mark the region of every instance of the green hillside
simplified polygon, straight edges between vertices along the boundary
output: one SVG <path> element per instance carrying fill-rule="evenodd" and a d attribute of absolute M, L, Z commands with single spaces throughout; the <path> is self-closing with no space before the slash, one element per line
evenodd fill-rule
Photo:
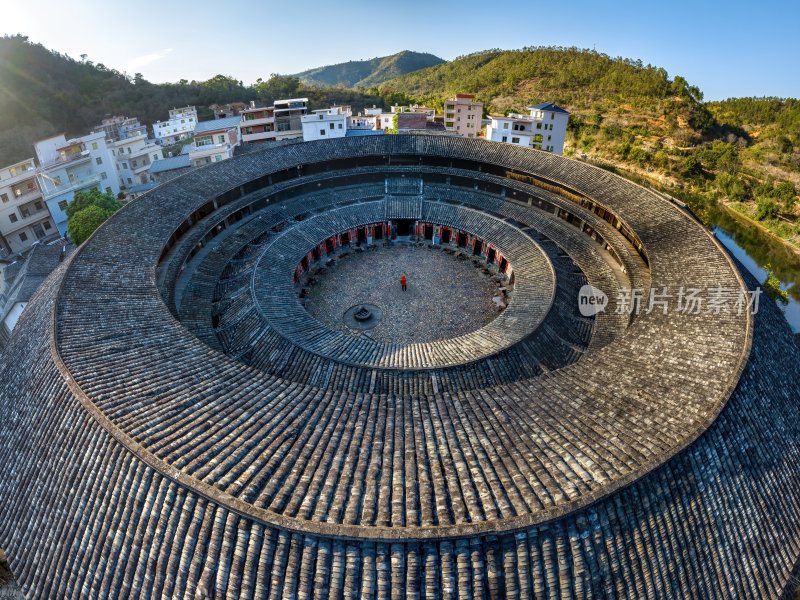
<path fill-rule="evenodd" d="M 295 75 L 303 84 L 313 84 L 327 86 L 340 86 L 352 88 L 379 85 L 385 81 L 415 71 L 443 63 L 442 59 L 431 54 L 408 51 L 402 51 L 394 55 L 358 61 L 352 61 L 311 69 Z"/>
<path fill-rule="evenodd" d="M 564 154 L 591 161 L 651 185 L 662 186 L 688 201 L 702 214 L 721 203 L 757 222 L 779 236 L 800 246 L 800 222 L 795 194 L 800 187 L 800 100 L 775 98 L 737 98 L 719 102 L 703 102 L 703 93 L 680 76 L 670 77 L 666 70 L 634 60 L 576 48 L 533 47 L 510 51 L 494 50 L 479 52 L 386 81 L 380 87 L 384 93 L 401 90 L 441 107 L 443 99 L 456 93 L 474 93 L 490 114 L 524 113 L 527 105 L 553 100 L 571 112 Z"/>

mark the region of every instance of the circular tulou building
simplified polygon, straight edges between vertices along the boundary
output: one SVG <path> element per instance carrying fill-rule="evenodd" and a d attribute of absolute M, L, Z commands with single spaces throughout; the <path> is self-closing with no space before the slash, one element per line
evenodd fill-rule
<path fill-rule="evenodd" d="M 669 199 L 591 166 L 545 153 L 476 139 L 402 134 L 301 143 L 256 151 L 179 176 L 123 208 L 52 274 L 26 309 L 0 363 L 0 542 L 16 580 L 29 598 L 265 599 L 636 598 L 778 598 L 792 595 L 800 550 L 800 422 L 798 418 L 800 351 L 779 311 L 746 275 L 687 210 Z"/>

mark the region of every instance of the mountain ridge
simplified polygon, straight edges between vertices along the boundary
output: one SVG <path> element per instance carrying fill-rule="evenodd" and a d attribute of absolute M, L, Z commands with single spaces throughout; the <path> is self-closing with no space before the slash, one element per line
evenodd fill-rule
<path fill-rule="evenodd" d="M 376 58 L 343 62 L 309 69 L 293 75 L 305 84 L 334 86 L 341 85 L 348 88 L 369 87 L 380 84 L 389 79 L 404 75 L 410 72 L 444 63 L 444 60 L 432 54 L 404 50 L 395 54 Z"/>

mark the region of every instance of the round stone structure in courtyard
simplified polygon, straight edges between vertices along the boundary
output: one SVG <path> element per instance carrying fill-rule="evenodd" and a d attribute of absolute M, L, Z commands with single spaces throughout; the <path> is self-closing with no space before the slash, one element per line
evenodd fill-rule
<path fill-rule="evenodd" d="M 791 591 L 800 553 L 800 423 L 797 418 L 800 351 L 779 311 L 764 296 L 756 306 L 753 282 L 683 205 L 594 167 L 552 154 L 479 140 L 427 134 L 338 139 L 270 147 L 189 172 L 154 189 L 115 214 L 48 279 L 25 310 L 0 362 L 0 542 L 15 578 L 30 598 L 779 598 Z M 609 300 L 602 310 L 586 310 L 586 289 Z"/>

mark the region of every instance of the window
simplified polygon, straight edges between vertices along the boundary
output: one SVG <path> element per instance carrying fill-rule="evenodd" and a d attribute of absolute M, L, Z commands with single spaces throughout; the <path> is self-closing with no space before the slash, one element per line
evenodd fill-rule
<path fill-rule="evenodd" d="M 216 155 L 215 157 L 215 161 L 218 162 L 222 160 L 222 156 L 220 155 Z"/>
<path fill-rule="evenodd" d="M 551 113 L 551 120 L 553 120 L 555 115 L 554 113 Z"/>
<path fill-rule="evenodd" d="M 183 125 L 185 123 L 185 119 L 182 119 L 181 122 Z"/>
<path fill-rule="evenodd" d="M 98 146 L 97 142 L 93 142 L 92 145 L 92 149 L 94 150 L 98 150 Z"/>
<path fill-rule="evenodd" d="M 508 129 L 509 127 L 509 123 L 505 122 L 504 124 L 503 122 L 503 129 Z"/>
<path fill-rule="evenodd" d="M 334 123 L 330 123 L 330 128 L 332 131 L 335 127 L 334 128 Z"/>
<path fill-rule="evenodd" d="M 508 138 L 507 136 L 502 136 L 502 142 L 507 142 Z"/>
<path fill-rule="evenodd" d="M 155 154 L 154 153 L 153 158 L 154 161 L 159 160 L 158 155 L 159 154 Z"/>
<path fill-rule="evenodd" d="M 0 199 L 2 199 L 2 202 L 5 203 L 9 202 L 9 199 L 7 194 L 3 193 L 4 194 L 0 194 Z"/>
<path fill-rule="evenodd" d="M 123 169 L 128 169 L 128 164 L 126 162 L 122 162 L 121 165 Z"/>
<path fill-rule="evenodd" d="M 118 152 L 118 155 L 122 156 L 124 153 L 124 149 L 122 148 L 120 148 Z"/>
<path fill-rule="evenodd" d="M 43 205 L 42 205 L 41 201 L 36 201 L 34 204 L 35 210 L 39 211 L 43 209 Z"/>
<path fill-rule="evenodd" d="M 131 148 L 129 147 L 127 147 L 127 153 L 130 154 L 131 154 Z"/>
<path fill-rule="evenodd" d="M 66 200 L 63 200 L 58 202 L 58 206 L 60 210 L 65 211 L 67 207 L 68 203 Z"/>
<path fill-rule="evenodd" d="M 97 165 L 101 165 L 102 163 L 102 158 L 100 157 L 96 157 L 96 163 Z"/>
<path fill-rule="evenodd" d="M 515 144 L 519 144 L 520 140 L 520 138 L 518 137 L 512 137 L 512 143 Z"/>
<path fill-rule="evenodd" d="M 542 127 L 542 123 L 537 123 L 536 127 L 537 129 L 541 129 Z"/>
<path fill-rule="evenodd" d="M 319 114 L 319 118 L 321 121 L 324 117 L 324 115 L 323 114 Z"/>
<path fill-rule="evenodd" d="M 323 136 L 325 135 L 325 131 L 324 129 L 320 129 L 320 135 Z"/>
<path fill-rule="evenodd" d="M 220 144 L 225 143 L 225 139 L 224 135 L 219 135 L 218 137 L 218 141 Z"/>
<path fill-rule="evenodd" d="M 338 125 L 339 130 L 340 129 L 344 128 L 343 127 L 343 126 L 340 122 Z"/>
<path fill-rule="evenodd" d="M 50 222 L 48 221 L 43 222 L 43 224 L 44 230 L 50 230 L 51 228 L 52 227 Z"/>
<path fill-rule="evenodd" d="M 27 184 L 27 187 L 28 191 L 31 191 L 35 189 L 35 186 L 33 182 L 31 181 L 30 180 Z"/>
<path fill-rule="evenodd" d="M 131 178 L 127 178 L 127 182 L 128 184 L 132 184 L 132 180 Z"/>
<path fill-rule="evenodd" d="M 28 238 L 27 239 L 27 235 L 25 232 L 21 232 L 19 235 L 20 239 L 22 242 L 26 242 Z"/>
<path fill-rule="evenodd" d="M 11 223 L 15 223 L 19 220 L 18 219 L 17 215 L 12 213 L 12 214 L 8 215 Z"/>
<path fill-rule="evenodd" d="M 105 172 L 101 172 L 101 178 L 102 180 L 106 180 L 108 177 L 106 172 L 104 171 Z"/>
<path fill-rule="evenodd" d="M 23 218 L 27 218 L 30 216 L 30 212 L 29 208 L 26 206 L 20 208 L 20 211 Z"/>
<path fill-rule="evenodd" d="M 551 135 L 548 135 L 548 141 L 551 141 Z"/>

